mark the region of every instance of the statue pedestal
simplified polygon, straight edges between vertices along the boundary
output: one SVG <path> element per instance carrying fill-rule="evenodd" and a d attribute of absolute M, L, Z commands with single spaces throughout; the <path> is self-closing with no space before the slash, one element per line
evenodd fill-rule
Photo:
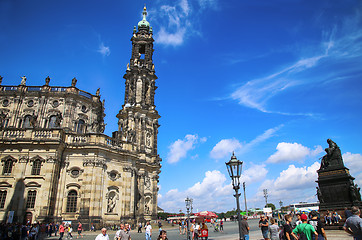
<path fill-rule="evenodd" d="M 352 206 L 356 206 L 361 207 L 362 205 L 358 198 L 357 192 L 353 183 L 354 177 L 350 176 L 349 169 L 341 165 L 335 165 L 326 168 L 318 170 L 318 181 L 319 191 L 318 195 L 320 203 L 319 210 L 321 216 L 321 220 L 325 225 L 327 229 L 341 229 L 346 219 L 344 212 L 346 206 L 349 210 Z M 327 210 L 332 213 L 336 211 L 342 218 L 337 225 L 336 223 L 329 225 L 326 224 L 324 216 L 328 215 L 327 214 Z"/>

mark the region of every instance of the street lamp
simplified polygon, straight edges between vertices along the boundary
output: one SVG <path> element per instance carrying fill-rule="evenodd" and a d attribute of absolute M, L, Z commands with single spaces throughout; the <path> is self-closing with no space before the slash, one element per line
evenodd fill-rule
<path fill-rule="evenodd" d="M 266 208 L 268 203 L 267 202 L 268 197 L 268 193 L 267 189 L 263 189 L 264 196 L 266 204 L 267 205 L 265 206 Z"/>
<path fill-rule="evenodd" d="M 191 239 L 190 238 L 189 233 L 189 228 L 190 212 L 190 208 L 192 208 L 192 201 L 194 201 L 190 198 L 188 196 L 185 200 L 186 207 L 187 213 L 187 223 L 186 221 L 187 227 L 187 240 Z"/>
<path fill-rule="evenodd" d="M 237 213 L 239 229 L 239 238 L 240 240 L 244 240 L 244 234 L 242 233 L 241 226 L 240 206 L 239 202 L 239 198 L 241 194 L 239 193 L 238 192 L 240 188 L 240 179 L 242 168 L 242 166 L 243 162 L 238 160 L 237 159 L 233 152 L 233 154 L 230 161 L 226 163 L 227 168 L 229 175 L 232 180 L 233 189 L 235 190 L 235 194 L 234 197 L 236 198 L 237 208 Z"/>

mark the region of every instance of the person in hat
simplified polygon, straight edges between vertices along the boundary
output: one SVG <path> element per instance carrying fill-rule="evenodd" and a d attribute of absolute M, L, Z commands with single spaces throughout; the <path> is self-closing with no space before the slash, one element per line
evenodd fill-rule
<path fill-rule="evenodd" d="M 307 223 L 308 219 L 307 215 L 303 214 L 302 213 L 300 217 L 302 222 L 302 223 L 296 226 L 296 228 L 292 231 L 291 235 L 296 239 L 303 239 L 303 235 L 305 235 L 308 240 L 312 240 L 315 239 L 314 234 L 317 236 L 318 236 L 318 234 L 312 225 Z M 295 235 L 298 234 L 299 236 L 299 238 Z"/>

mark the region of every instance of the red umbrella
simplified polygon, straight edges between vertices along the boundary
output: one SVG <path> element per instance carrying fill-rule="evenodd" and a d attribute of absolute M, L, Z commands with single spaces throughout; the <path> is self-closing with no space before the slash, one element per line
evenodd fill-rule
<path fill-rule="evenodd" d="M 202 211 L 200 212 L 195 214 L 195 216 L 198 216 L 210 218 L 215 218 L 219 217 L 214 213 L 209 211 Z"/>

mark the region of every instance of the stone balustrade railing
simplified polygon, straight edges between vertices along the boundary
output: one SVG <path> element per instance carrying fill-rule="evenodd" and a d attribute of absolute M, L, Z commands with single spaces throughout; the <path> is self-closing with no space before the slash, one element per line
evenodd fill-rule
<path fill-rule="evenodd" d="M 11 128 L 7 128 L 0 131 L 0 141 L 50 141 L 63 142 L 69 145 L 75 146 L 80 145 L 96 145 L 120 151 L 123 150 L 123 142 L 118 140 L 119 139 L 112 138 L 104 134 L 94 133 L 82 134 L 66 133 L 61 129 L 29 129 Z"/>

